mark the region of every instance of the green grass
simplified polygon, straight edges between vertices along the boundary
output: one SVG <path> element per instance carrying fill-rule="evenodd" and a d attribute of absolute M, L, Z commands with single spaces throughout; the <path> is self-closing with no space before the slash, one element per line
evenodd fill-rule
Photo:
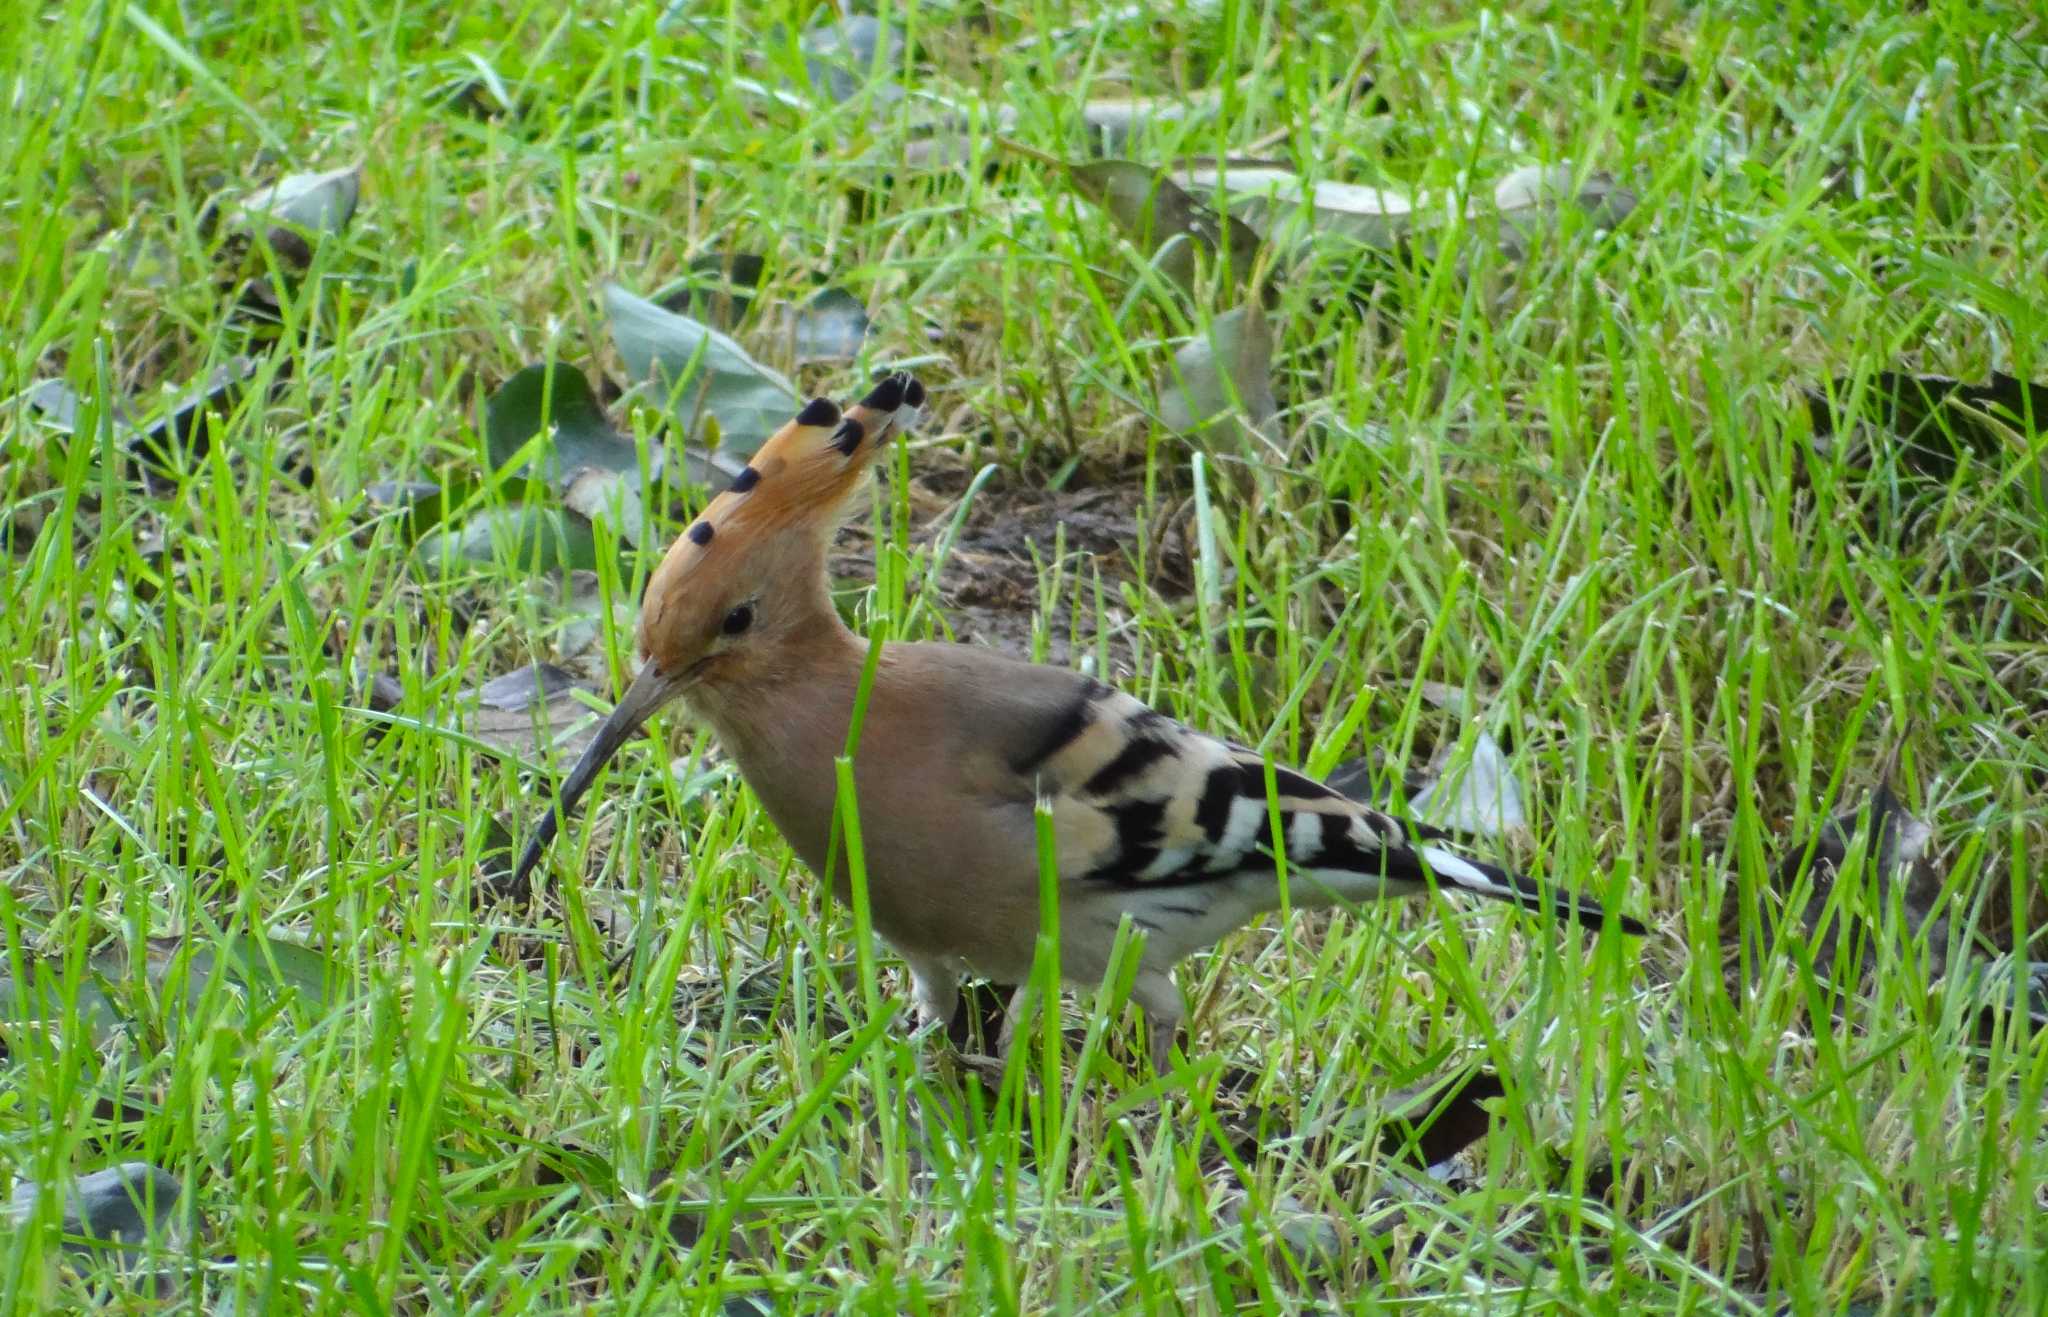
<path fill-rule="evenodd" d="M 74 439 L 0 416 L 0 488 L 10 509 L 0 641 L 1 1177 L 45 1181 L 131 1159 L 169 1168 L 210 1227 L 149 1265 L 198 1268 L 200 1297 L 264 1311 L 708 1310 L 742 1292 L 791 1311 L 1281 1311 L 1378 1303 L 1484 1312 L 2048 1310 L 2048 1053 L 2018 1015 L 1980 1028 L 1980 998 L 1938 973 L 1971 962 L 1968 912 L 2016 908 L 2023 959 L 2048 857 L 2048 513 L 2043 440 L 2014 427 L 1947 481 L 1810 451 L 1803 387 L 1890 371 L 2048 378 L 2048 82 L 2027 6 L 1430 8 L 1172 7 L 1124 18 L 1050 4 L 918 8 L 909 100 L 806 107 L 798 7 L 716 10 L 657 33 L 658 10 L 95 5 L 17 6 L 0 28 L 10 107 L 0 122 L 0 397 L 47 377 L 141 402 L 253 350 L 258 379 L 184 477 L 151 492 L 129 482 L 95 406 Z M 368 504 L 373 481 L 478 475 L 483 397 L 522 365 L 552 357 L 618 376 L 596 290 L 607 276 L 652 293 L 702 254 L 766 254 L 774 304 L 826 274 L 875 314 L 861 363 L 799 372 L 803 387 L 846 397 L 879 368 L 913 362 L 935 403 L 865 525 L 879 559 L 860 623 L 894 637 L 973 629 L 925 574 L 956 497 L 985 463 L 974 534 L 1037 564 L 1037 608 L 1002 635 L 1089 659 L 1162 709 L 1320 772 L 1377 747 L 1398 767 L 1481 729 L 1511 733 L 1532 824 L 1515 860 L 1648 918 L 1647 943 L 1569 938 L 1504 911 L 1419 905 L 1262 924 L 1183 966 L 1194 1064 L 1161 1086 L 1130 1066 L 1136 1015 L 1099 1016 L 988 1095 L 885 1015 L 908 987 L 885 954 L 866 982 L 854 936 L 730 776 L 672 775 L 643 739 L 550 856 L 555 883 L 532 909 L 483 899 L 486 855 L 537 815 L 546 778 L 454 731 L 456 691 L 556 650 L 574 616 L 557 580 L 507 565 L 444 579 L 414 566 L 403 517 Z M 901 163 L 915 123 L 943 105 L 1012 108 L 1011 140 L 1080 160 L 1084 99 L 1222 89 L 1221 111 L 1147 128 L 1125 153 L 1147 162 L 1255 148 L 1315 177 L 1459 196 L 1533 161 L 1608 170 L 1641 198 L 1616 234 L 1567 215 L 1512 265 L 1480 224 L 1450 227 L 1418 262 L 1327 252 L 1277 268 L 1277 378 L 1287 459 L 1193 452 L 1158 424 L 1157 384 L 1179 339 L 1229 304 L 1176 291 L 1049 167 L 978 137 L 972 168 L 920 173 Z M 1770 897 L 1772 864 L 1872 786 L 1895 755 L 1899 795 L 1936 829 L 1957 918 L 1922 938 L 1861 866 L 1831 900 L 1871 930 L 1830 984 Z M 287 299 L 282 347 L 230 315 L 209 195 L 361 160 L 363 206 Z M 1497 1071 L 1506 1096 L 1448 1181 L 1379 1152 L 1375 1118 L 1397 1090 L 1474 1063 Z M 60 1205 L 50 1195 L 0 1242 L 0 1292 L 11 1312 L 84 1304 L 97 1262 L 58 1263 Z M 1009 509 L 1107 487 L 1132 514 L 1124 555 L 1019 539 Z M 1290 1202 L 1328 1219 L 1342 1242 L 1322 1270 L 1271 1247 Z M 517 118 L 446 108 L 475 79 L 500 83 Z M 1419 697 L 1423 680 L 1472 693 L 1483 718 L 1453 718 Z M 674 716 L 658 733 L 694 769 L 713 749 Z M 367 713 L 361 678 L 396 675 L 397 708 Z M 628 607 L 597 652 L 629 663 Z M 1389 113 L 1340 94 L 1366 71 Z M 648 560 L 605 585 L 636 599 Z"/>

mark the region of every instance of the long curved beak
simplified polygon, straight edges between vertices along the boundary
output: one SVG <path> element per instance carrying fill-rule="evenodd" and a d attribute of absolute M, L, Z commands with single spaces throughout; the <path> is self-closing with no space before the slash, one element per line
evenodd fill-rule
<path fill-rule="evenodd" d="M 681 693 L 682 683 L 675 677 L 661 672 L 652 661 L 643 663 L 635 677 L 562 784 L 552 808 L 538 820 L 511 876 L 510 891 L 522 894 L 530 892 L 529 879 L 547 845 L 555 837 L 563 820 L 572 814 L 606 763 L 657 710 Z"/>

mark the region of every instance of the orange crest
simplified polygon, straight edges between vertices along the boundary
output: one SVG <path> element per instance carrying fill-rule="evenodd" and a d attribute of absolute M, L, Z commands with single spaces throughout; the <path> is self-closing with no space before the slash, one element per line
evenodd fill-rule
<path fill-rule="evenodd" d="M 641 649 L 653 658 L 702 626 L 691 613 L 714 614 L 723 604 L 722 596 L 754 580 L 807 568 L 802 559 L 818 553 L 838 526 L 846 505 L 888 440 L 913 422 L 925 398 L 925 388 L 906 372 L 884 378 L 858 403 L 843 411 L 827 398 L 815 398 L 765 442 L 730 486 L 718 495 L 672 545 L 650 579 L 641 621 Z"/>

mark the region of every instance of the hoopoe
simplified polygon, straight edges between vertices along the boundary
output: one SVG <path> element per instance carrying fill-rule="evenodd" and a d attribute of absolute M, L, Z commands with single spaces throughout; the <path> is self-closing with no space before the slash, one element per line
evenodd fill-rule
<path fill-rule="evenodd" d="M 1607 919 L 1598 905 L 1438 847 L 1443 830 L 1395 820 L 1293 770 L 1275 767 L 1272 798 L 1259 754 L 1194 730 L 1083 674 L 953 643 L 892 643 L 879 652 L 853 767 L 872 926 L 908 965 L 919 1023 L 944 1029 L 954 1013 L 962 974 L 1015 985 L 1029 982 L 1040 925 L 1040 861 L 1034 808 L 1046 801 L 1055 831 L 1061 974 L 1083 988 L 1103 981 L 1127 916 L 1142 938 L 1131 996 L 1146 1012 L 1152 1061 L 1164 1074 L 1184 1011 L 1172 972 L 1179 960 L 1281 904 L 1274 849 L 1283 846 L 1296 908 L 1424 894 L 1432 884 L 1520 904 L 1596 929 Z M 638 673 L 571 772 L 519 858 L 514 886 L 523 886 L 547 844 L 614 753 L 656 711 L 679 697 L 706 723 L 799 858 L 848 897 L 844 852 L 833 849 L 837 775 L 870 647 L 842 623 L 827 592 L 826 553 L 843 513 L 889 439 L 913 422 L 926 390 L 907 374 L 892 375 L 845 412 L 823 397 L 809 402 L 676 540 L 650 579 L 638 628 Z M 1002 1029 L 1006 1040 L 1019 1022 L 1021 990 Z M 1640 922 L 1617 915 L 1619 929 L 1641 935 Z"/>

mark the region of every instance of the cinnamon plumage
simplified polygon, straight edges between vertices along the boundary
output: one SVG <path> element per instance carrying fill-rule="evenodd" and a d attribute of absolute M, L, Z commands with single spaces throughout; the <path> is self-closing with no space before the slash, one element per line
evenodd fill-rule
<path fill-rule="evenodd" d="M 1397 820 L 1283 766 L 1269 770 L 1258 754 L 1192 729 L 1085 675 L 955 643 L 902 643 L 883 646 L 869 688 L 853 769 L 872 925 L 909 967 L 919 1019 L 943 1026 L 953 1015 L 963 974 L 1015 985 L 1029 979 L 1040 929 L 1040 864 L 1035 808 L 1050 808 L 1057 861 L 1061 973 L 1070 984 L 1097 986 L 1109 967 L 1126 917 L 1142 938 L 1131 997 L 1146 1011 L 1153 1062 L 1164 1071 L 1184 1009 L 1172 973 L 1178 961 L 1282 902 L 1276 855 L 1285 853 L 1291 905 L 1306 908 L 1423 894 L 1432 886 L 1520 904 L 1581 925 L 1642 933 L 1643 925 L 1587 900 L 1444 849 L 1442 831 Z M 514 877 L 523 886 L 547 844 L 617 749 L 658 709 L 680 697 L 710 729 L 800 859 L 847 895 L 846 863 L 832 836 L 839 804 L 835 760 L 844 752 L 870 646 L 841 622 L 827 591 L 826 552 L 843 514 L 888 440 L 908 426 L 925 399 L 922 385 L 899 373 L 844 411 L 825 398 L 810 402 L 678 538 L 649 580 L 639 628 L 640 669 L 532 834 Z"/>

